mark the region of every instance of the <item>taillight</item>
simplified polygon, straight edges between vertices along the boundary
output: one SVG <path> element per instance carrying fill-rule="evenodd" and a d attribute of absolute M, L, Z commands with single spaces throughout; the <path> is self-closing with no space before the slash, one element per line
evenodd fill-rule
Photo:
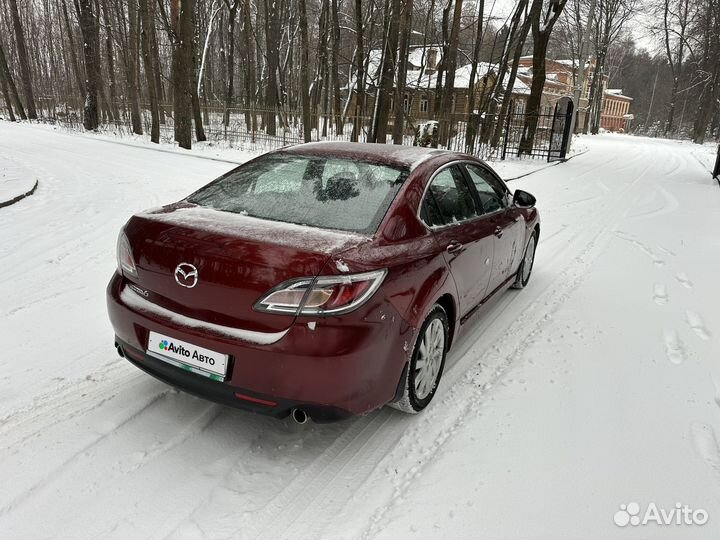
<path fill-rule="evenodd" d="M 316 316 L 345 314 L 356 309 L 366 302 L 378 289 L 387 273 L 386 269 L 358 274 L 333 276 L 323 276 L 315 278 L 300 278 L 287 281 L 274 288 L 254 305 L 255 311 L 299 315 L 312 315 Z"/>
<path fill-rule="evenodd" d="M 117 245 L 117 252 L 118 268 L 121 273 L 125 273 L 133 277 L 137 277 L 137 272 L 136 267 L 128 239 L 127 238 L 123 231 L 121 231 L 118 238 Z"/>

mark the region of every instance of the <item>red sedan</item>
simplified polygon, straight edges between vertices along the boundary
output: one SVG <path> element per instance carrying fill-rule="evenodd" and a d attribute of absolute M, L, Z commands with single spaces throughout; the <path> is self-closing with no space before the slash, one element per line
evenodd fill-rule
<path fill-rule="evenodd" d="M 118 239 L 118 268 L 107 288 L 108 307 L 118 353 L 149 374 L 186 391 L 217 402 L 281 417 L 291 414 L 298 421 L 328 421 L 361 414 L 387 404 L 414 414 L 429 405 L 440 382 L 447 352 L 473 314 L 491 297 L 510 287 L 523 288 L 530 278 L 539 231 L 539 218 L 532 195 L 517 189 L 514 194 L 486 164 L 475 157 L 438 150 L 352 143 L 312 143 L 273 151 L 238 167 L 179 202 L 132 216 Z"/>

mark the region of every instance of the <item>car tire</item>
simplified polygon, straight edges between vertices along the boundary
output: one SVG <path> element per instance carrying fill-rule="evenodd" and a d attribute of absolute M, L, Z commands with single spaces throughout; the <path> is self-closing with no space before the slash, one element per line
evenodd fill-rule
<path fill-rule="evenodd" d="M 447 314 L 442 306 L 435 304 L 420 328 L 408 367 L 403 376 L 401 397 L 389 405 L 405 413 L 414 414 L 418 413 L 428 406 L 435 394 L 443 373 L 448 348 L 449 326 Z"/>
<path fill-rule="evenodd" d="M 517 272 L 515 281 L 512 285 L 512 288 L 521 289 L 525 287 L 529 281 L 534 263 L 535 254 L 537 245 L 538 233 L 534 231 L 529 240 L 526 246 L 520 266 Z"/>

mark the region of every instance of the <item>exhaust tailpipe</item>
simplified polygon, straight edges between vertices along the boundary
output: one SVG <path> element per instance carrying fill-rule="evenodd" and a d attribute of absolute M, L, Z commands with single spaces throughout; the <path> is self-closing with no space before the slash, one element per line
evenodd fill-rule
<path fill-rule="evenodd" d="M 125 357 L 124 352 L 122 349 L 122 348 L 119 343 L 115 342 L 115 347 L 118 354 L 121 358 L 123 358 Z"/>
<path fill-rule="evenodd" d="M 291 416 L 294 422 L 300 425 L 304 424 L 310 419 L 307 413 L 301 409 L 293 408 L 291 411 Z"/>

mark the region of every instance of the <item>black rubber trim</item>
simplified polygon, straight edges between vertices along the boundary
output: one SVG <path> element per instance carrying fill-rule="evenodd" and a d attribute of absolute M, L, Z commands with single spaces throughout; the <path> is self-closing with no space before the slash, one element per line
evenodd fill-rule
<path fill-rule="evenodd" d="M 33 194 L 36 190 L 38 186 L 38 180 L 36 180 L 34 186 L 27 192 L 17 196 L 11 199 L 6 201 L 0 202 L 0 208 L 6 207 L 18 202 L 23 199 Z"/>
<path fill-rule="evenodd" d="M 161 381 L 188 393 L 217 403 L 235 408 L 268 415 L 280 419 L 288 416 L 293 408 L 303 409 L 315 423 L 324 423 L 342 420 L 352 416 L 350 412 L 340 408 L 304 402 L 293 401 L 258 393 L 239 387 L 235 387 L 223 382 L 213 381 L 160 360 L 130 346 L 116 337 L 115 346 L 119 354 L 141 370 Z M 255 403 L 234 397 L 235 392 L 241 393 L 248 396 L 278 403 L 274 407 Z"/>

